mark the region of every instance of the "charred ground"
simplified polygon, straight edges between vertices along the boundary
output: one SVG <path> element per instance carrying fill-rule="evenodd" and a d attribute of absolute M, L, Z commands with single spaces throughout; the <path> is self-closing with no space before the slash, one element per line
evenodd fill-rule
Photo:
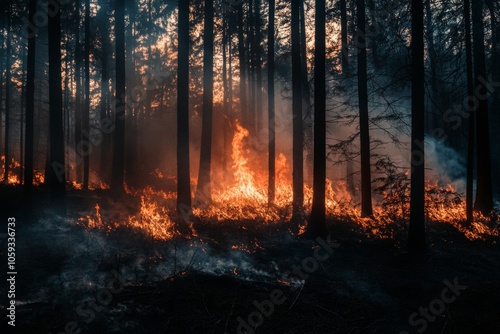
<path fill-rule="evenodd" d="M 498 236 L 471 241 L 451 224 L 429 222 L 427 226 L 429 250 L 424 257 L 412 258 L 405 251 L 406 225 L 391 226 L 392 239 L 375 236 L 362 227 L 346 220 L 330 219 L 328 225 L 333 253 L 303 280 L 293 274 L 283 280 L 284 273 L 313 255 L 319 243 L 296 236 L 289 221 L 266 223 L 251 220 L 227 221 L 195 221 L 195 235 L 177 236 L 168 241 L 154 240 L 144 233 L 125 228 L 108 231 L 90 230 L 78 224 L 78 212 L 84 212 L 97 201 L 114 205 L 118 215 L 136 211 L 141 204 L 134 196 L 116 197 L 106 190 L 69 192 L 67 205 L 75 215 L 62 218 L 47 210 L 36 217 L 28 217 L 23 210 L 20 191 L 16 188 L 4 186 L 2 202 L 13 204 L 11 213 L 18 214 L 18 256 L 19 260 L 17 326 L 24 333 L 63 333 L 68 323 L 75 321 L 68 327 L 86 333 L 238 333 L 238 316 L 248 322 L 248 316 L 259 309 L 254 305 L 269 300 L 273 290 L 281 290 L 284 303 L 273 306 L 273 312 L 256 328 L 255 333 L 399 333 L 403 330 L 414 334 L 422 326 L 411 326 L 409 316 L 440 298 L 447 281 L 468 287 L 431 321 L 427 321 L 427 333 L 495 333 L 498 329 L 498 311 L 500 307 L 500 273 Z M 37 189 L 38 213 L 44 205 L 45 190 Z M 102 292 L 103 288 L 112 291 L 109 303 Z M 127 203 L 116 208 L 116 203 Z M 419 315 L 414 321 L 425 318 Z"/>

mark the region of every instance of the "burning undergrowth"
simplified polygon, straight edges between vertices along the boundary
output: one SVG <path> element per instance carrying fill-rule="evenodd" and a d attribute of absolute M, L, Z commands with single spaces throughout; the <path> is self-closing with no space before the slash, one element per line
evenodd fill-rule
<path fill-rule="evenodd" d="M 0 166 L 1 164 L 0 173 L 0 181 L 12 185 L 21 184 L 23 169 L 19 161 L 13 158 L 10 158 L 7 182 L 3 180 L 5 172 L 5 155 L 0 156 Z M 37 186 L 43 184 L 45 179 L 44 173 L 38 170 L 34 169 L 33 174 L 33 185 Z"/>
<path fill-rule="evenodd" d="M 180 237 L 192 240 L 242 240 L 232 245 L 224 245 L 252 252 L 260 249 L 262 241 L 271 236 L 281 238 L 293 238 L 304 232 L 313 196 L 312 189 L 304 184 L 305 205 L 302 219 L 291 221 L 292 184 L 290 167 L 284 154 L 280 153 L 276 159 L 277 181 L 276 198 L 273 205 L 268 205 L 267 190 L 267 174 L 265 170 L 259 170 L 256 163 L 250 159 L 246 140 L 250 133 L 236 122 L 232 146 L 230 172 L 218 177 L 213 186 L 210 201 L 197 201 L 190 218 L 179 214 L 175 208 L 176 195 L 174 189 L 168 190 L 163 187 L 146 187 L 142 189 L 126 189 L 127 194 L 138 204 L 128 210 L 119 210 L 121 203 L 113 202 L 105 209 L 97 202 L 94 213 L 83 213 L 78 222 L 87 229 L 104 231 L 108 235 L 122 229 L 129 229 L 154 240 L 165 241 Z M 361 216 L 359 205 L 348 190 L 344 181 L 326 181 L 326 211 L 332 226 L 341 221 L 369 237 L 400 240 L 405 238 L 410 209 L 410 185 L 408 172 L 386 160 L 376 164 L 376 170 L 383 170 L 384 177 L 374 179 L 377 194 L 374 205 L 374 216 L 366 218 Z M 498 237 L 498 213 L 492 212 L 489 217 L 477 214 L 470 225 L 465 224 L 465 203 L 463 194 L 459 193 L 452 184 L 444 184 L 435 180 L 428 180 L 425 193 L 427 219 L 429 223 L 450 224 L 471 240 Z M 174 183 L 175 177 L 165 175 L 157 169 L 154 174 L 158 184 Z M 192 179 L 192 189 L 196 187 L 197 179 Z M 216 230 L 219 238 L 210 238 Z M 224 234 L 231 237 L 220 238 Z"/>

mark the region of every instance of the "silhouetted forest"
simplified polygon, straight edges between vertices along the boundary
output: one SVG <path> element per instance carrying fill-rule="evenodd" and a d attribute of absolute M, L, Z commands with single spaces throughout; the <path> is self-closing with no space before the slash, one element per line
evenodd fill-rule
<path fill-rule="evenodd" d="M 127 333 L 496 333 L 498 324 L 500 266 L 498 260 L 500 225 L 500 111 L 500 4 L 493 0 L 414 0 L 406 2 L 387 0 L 47 0 L 9 0 L 1 2 L 0 33 L 0 214 L 7 233 L 0 252 L 9 281 L 2 289 L 7 317 L 1 325 L 11 332 Z"/>

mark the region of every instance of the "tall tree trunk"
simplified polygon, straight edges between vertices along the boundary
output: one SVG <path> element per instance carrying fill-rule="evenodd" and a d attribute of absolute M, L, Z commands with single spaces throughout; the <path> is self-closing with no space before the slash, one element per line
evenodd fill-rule
<path fill-rule="evenodd" d="M 342 56 L 342 72 L 344 75 L 350 73 L 349 57 L 349 53 L 348 34 L 349 30 L 356 31 L 355 24 L 355 19 L 356 15 L 355 11 L 354 0 L 350 5 L 351 19 L 352 20 L 348 21 L 346 4 L 346 0 L 341 0 L 341 24 Z M 353 160 L 350 156 L 350 154 L 346 154 L 346 185 L 347 189 L 352 196 L 357 196 L 357 190 L 355 185 L 354 174 L 354 165 Z M 351 153 L 351 149 L 352 148 L 348 147 L 349 153 Z M 350 30 L 348 27 L 348 23 L 350 23 Z"/>
<path fill-rule="evenodd" d="M 203 39 L 204 43 L 203 69 L 204 73 L 203 84 L 203 104 L 202 127 L 202 138 L 200 154 L 200 164 L 196 194 L 196 201 L 200 203 L 204 202 L 208 204 L 212 201 L 211 194 L 211 178 L 212 140 L 213 96 L 213 60 L 214 38 L 213 32 L 214 24 L 213 25 L 214 15 L 213 0 L 205 0 L 204 27 L 204 35 Z"/>
<path fill-rule="evenodd" d="M 268 127 L 269 139 L 268 148 L 269 152 L 268 163 L 269 168 L 268 183 L 268 204 L 271 205 L 275 202 L 275 183 L 276 173 L 275 158 L 276 154 L 275 133 L 275 82 L 274 84 L 275 76 L 275 24 L 275 0 L 269 0 L 269 16 L 268 39 Z"/>
<path fill-rule="evenodd" d="M 228 37 L 228 17 L 225 11 L 223 11 L 222 16 L 223 27 L 222 28 L 222 47 L 223 61 L 222 70 L 223 92 L 223 113 L 222 118 L 225 122 L 228 118 L 229 114 L 229 103 L 228 70 L 228 56 L 227 51 L 228 45 L 228 41 L 231 37 Z M 222 165 L 222 170 L 226 176 L 227 170 L 226 171 L 228 151 L 226 149 L 229 139 L 228 130 L 224 125 L 223 138 L 223 148 L 221 153 Z M 231 52 L 229 49 L 229 55 Z"/>
<path fill-rule="evenodd" d="M 255 128 L 256 120 L 256 82 L 255 78 L 256 70 L 256 62 L 255 53 L 256 49 L 255 40 L 255 24 L 254 11 L 253 0 L 249 0 L 248 11 L 248 34 L 247 38 L 248 44 L 247 48 L 249 51 L 248 72 L 249 90 L 250 99 L 249 104 L 249 122 L 247 126 L 251 134 L 255 134 L 256 126 Z"/>
<path fill-rule="evenodd" d="M 245 55 L 244 34 L 243 11 L 243 1 L 238 7 L 238 46 L 240 78 L 239 85 L 240 105 L 240 109 L 242 124 L 246 126 L 248 123 L 248 113 L 247 98 L 246 75 L 246 59 Z"/>
<path fill-rule="evenodd" d="M 366 30 L 366 23 L 365 0 L 357 0 L 358 50 L 358 90 L 359 112 L 360 125 L 361 171 L 361 213 L 362 217 L 368 217 L 373 215 L 372 207 L 371 184 L 371 168 L 370 157 L 371 153 L 370 146 L 369 123 L 368 103 L 367 72 Z"/>
<path fill-rule="evenodd" d="M 325 204 L 326 162 L 326 92 L 325 55 L 326 51 L 325 46 L 325 0 L 316 0 L 315 38 L 314 83 L 315 88 L 314 95 L 314 163 L 313 190 L 313 198 L 311 216 L 309 221 L 307 233 L 315 237 L 317 236 L 324 237 L 327 235 L 325 214 Z"/>
<path fill-rule="evenodd" d="M 177 208 L 186 218 L 190 217 L 191 211 L 190 167 L 189 154 L 189 46 L 190 42 L 189 31 L 189 13 L 190 1 L 179 1 L 178 24 L 178 67 L 177 114 Z"/>
<path fill-rule="evenodd" d="M 254 122 L 256 125 L 256 132 L 257 134 L 263 127 L 262 96 L 262 67 L 261 63 L 262 59 L 261 52 L 262 28 L 262 23 L 260 9 L 260 0 L 254 0 L 255 24 L 255 33 L 254 37 L 255 41 L 254 46 L 255 48 L 254 52 L 255 58 L 255 62 L 254 69 L 256 76 L 256 87 L 255 91 L 256 95 L 255 104 L 256 104 L 255 113 L 256 119 Z"/>
<path fill-rule="evenodd" d="M 229 111 L 228 106 L 229 91 L 228 82 L 228 54 L 227 50 L 228 44 L 228 36 L 227 17 L 223 13 L 222 22 L 223 20 L 222 35 L 222 54 L 223 60 L 222 71 L 223 93 L 223 113 L 226 117 Z"/>
<path fill-rule="evenodd" d="M 493 208 L 491 165 L 488 112 L 488 101 L 486 97 L 479 100 L 479 107 L 476 113 L 477 129 L 476 133 L 477 137 L 477 183 L 475 209 L 486 215 L 490 213 Z M 479 90 L 479 94 L 488 94 L 487 87 L 483 86 L 482 81 L 486 79 L 485 48 L 484 44 L 483 7 L 482 1 L 472 1 L 473 44 L 475 87 Z"/>
<path fill-rule="evenodd" d="M 101 71 L 101 88 L 100 111 L 101 127 L 103 128 L 109 126 L 103 122 L 107 122 L 108 112 L 109 81 L 108 58 L 108 50 L 109 46 L 108 33 L 108 26 L 107 7 L 102 6 L 100 10 L 101 16 L 100 26 L 101 34 L 101 43 L 102 47 L 101 62 L 102 66 Z M 102 142 L 100 148 L 100 177 L 104 182 L 108 183 L 108 174 L 109 170 L 107 161 L 109 153 L 107 149 L 108 136 L 107 131 L 102 131 Z"/>
<path fill-rule="evenodd" d="M 85 5 L 85 107 L 83 115 L 83 133 L 87 138 L 87 142 L 91 139 L 90 133 L 89 115 L 90 111 L 90 60 L 89 62 L 90 54 L 90 0 L 86 0 Z M 86 190 L 88 189 L 89 181 L 89 158 L 91 149 L 89 143 L 89 147 L 84 153 L 84 166 L 83 185 L 83 189 Z"/>
<path fill-rule="evenodd" d="M 424 100 L 425 96 L 424 67 L 424 47 L 423 0 L 412 0 L 412 23 L 411 52 L 412 104 L 412 123 L 411 146 L 411 190 L 410 217 L 408 241 L 408 250 L 412 253 L 419 253 L 426 250 L 425 222 L 425 205 L 424 201 L 425 181 L 424 139 L 425 105 Z"/>
<path fill-rule="evenodd" d="M 58 6 L 57 8 L 48 9 L 53 11 L 54 15 L 49 15 L 48 24 L 48 33 L 49 39 L 48 43 L 49 57 L 49 99 L 50 107 L 49 111 L 50 139 L 50 182 L 51 194 L 58 204 L 63 204 L 59 201 L 64 198 L 66 189 L 65 178 L 66 167 L 65 169 L 63 118 L 61 78 L 61 26 L 60 21 L 61 13 L 59 0 L 55 0 Z"/>
<path fill-rule="evenodd" d="M 64 136 L 66 145 L 65 146 L 65 156 L 67 160 L 69 155 L 70 149 L 69 144 L 71 141 L 70 134 L 71 130 L 70 128 L 71 124 L 70 109 L 70 100 L 72 96 L 72 92 L 69 87 L 73 85 L 71 81 L 72 75 L 70 65 L 71 59 L 69 55 L 65 57 L 64 64 L 64 70 L 63 109 L 63 113 L 64 117 L 63 122 Z M 70 50 L 70 43 L 71 39 L 68 33 L 66 37 L 64 42 L 65 50 Z M 70 20 L 66 17 L 63 29 L 68 32 L 70 31 L 69 26 L 69 22 Z M 71 172 L 70 168 L 66 168 L 66 180 L 71 180 Z"/>
<path fill-rule="evenodd" d="M 428 131 L 434 129 L 438 126 L 435 118 L 439 116 L 438 115 L 440 104 L 440 99 L 441 95 L 439 91 L 439 87 L 437 79 L 438 71 L 438 65 L 437 56 L 434 43 L 434 31 L 431 8 L 431 0 L 425 0 L 426 22 L 427 29 L 426 33 L 428 46 L 427 44 L 430 72 L 430 97 L 428 115 Z"/>
<path fill-rule="evenodd" d="M 114 191 L 120 192 L 124 190 L 125 150 L 125 98 L 125 78 L 125 26 L 124 22 L 125 10 L 125 0 L 116 0 L 115 17 L 116 61 L 116 97 L 115 120 L 114 144 L 112 170 L 111 189 Z"/>
<path fill-rule="evenodd" d="M 20 153 L 19 160 L 20 164 L 19 175 L 20 185 L 24 184 L 23 183 L 24 173 L 24 138 L 25 124 L 24 126 L 25 120 L 25 109 L 26 87 L 26 66 L 27 68 L 26 59 L 26 46 L 23 41 L 21 57 L 22 61 L 21 94 L 20 105 L 21 103 L 20 110 L 20 128 L 19 139 L 20 147 L 19 145 Z"/>
<path fill-rule="evenodd" d="M 127 181 L 132 184 L 136 185 L 137 180 L 135 169 L 136 158 L 135 149 L 135 142 L 137 141 L 139 120 L 142 115 L 141 111 L 142 105 L 135 103 L 135 97 L 129 94 L 131 101 L 127 105 L 125 116 L 127 120 L 125 128 L 126 135 L 124 145 L 124 164 L 125 174 L 128 175 Z M 136 72 L 136 58 L 134 50 L 137 43 L 136 38 L 136 30 L 137 0 L 128 0 L 125 4 L 125 12 L 128 17 L 128 23 L 125 28 L 125 74 L 127 87 L 135 87 L 139 85 Z"/>
<path fill-rule="evenodd" d="M 5 51 L 6 48 L 4 47 L 5 41 L 4 36 L 3 25 L 1 25 L 0 28 L 2 28 L 2 33 L 0 33 L 0 49 L 1 53 L 0 58 L 0 101 L 4 100 L 3 99 L 3 91 L 4 69 L 4 65 L 3 56 L 6 52 Z M 2 116 L 3 112 L 3 105 L 4 104 L 0 103 L 0 150 L 4 149 L 3 142 L 4 139 L 3 130 Z M 3 178 L 3 175 L 0 176 Z"/>
<path fill-rule="evenodd" d="M 232 51 L 232 41 L 231 28 L 229 25 L 228 28 L 229 30 L 227 38 L 228 48 L 228 71 L 227 75 L 228 75 L 227 79 L 228 91 L 228 109 L 227 116 L 233 109 L 233 73 L 232 64 L 233 60 Z"/>
<path fill-rule="evenodd" d="M 36 30 L 30 30 L 28 33 L 28 44 L 27 67 L 26 96 L 26 123 L 25 146 L 25 159 L 24 176 L 23 195 L 26 202 L 30 204 L 32 200 L 33 184 L 34 152 L 34 112 L 35 90 L 35 73 L 36 39 Z M 37 0 L 29 0 L 28 10 L 29 22 L 34 23 L 34 17 L 37 7 Z"/>
<path fill-rule="evenodd" d="M 304 141 L 302 113 L 302 102 L 301 64 L 300 45 L 300 22 L 299 18 L 300 6 L 300 0 L 292 0 L 291 4 L 292 8 L 291 22 L 292 48 L 292 86 L 293 100 L 292 104 L 293 114 L 293 163 L 293 211 L 294 215 L 298 214 L 302 211 L 303 203 L 303 147 Z"/>
<path fill-rule="evenodd" d="M 473 202 L 474 162 L 475 140 L 475 115 L 473 112 L 469 112 L 468 131 L 467 163 L 466 197 L 466 219 L 469 224 L 473 222 Z M 470 97 L 474 96 L 474 84 L 472 58 L 471 32 L 470 11 L 470 0 L 464 0 L 464 14 L 465 34 L 466 56 L 467 86 L 467 95 Z"/>
<path fill-rule="evenodd" d="M 498 5 L 498 1 L 488 0 L 487 3 L 490 11 L 492 36 L 491 48 L 492 56 L 492 65 L 491 63 L 493 81 L 497 82 L 500 81 L 500 51 L 499 47 L 500 27 L 496 13 L 496 9 Z M 500 196 L 500 174 L 494 172 L 492 176 L 493 186 L 493 197 Z M 491 148 L 492 166 L 496 166 L 500 165 L 500 147 L 493 145 Z M 500 112 L 497 111 L 490 114 L 491 118 L 489 122 L 493 125 L 489 128 L 496 128 L 500 123 Z M 491 105 L 497 107 L 500 103 L 500 92 L 497 88 L 492 94 Z M 490 142 L 500 142 L 500 133 L 494 130 L 491 134 Z"/>
<path fill-rule="evenodd" d="M 346 0 L 340 0 L 341 18 L 341 59 L 342 73 L 345 74 L 348 72 L 349 65 L 348 52 L 349 54 L 348 43 L 348 36 L 347 21 L 347 17 Z"/>
<path fill-rule="evenodd" d="M 75 152 L 76 156 L 75 167 L 75 181 L 79 183 L 83 180 L 83 169 L 81 165 L 81 159 L 83 158 L 82 145 L 82 77 L 81 73 L 82 67 L 82 55 L 80 39 L 80 0 L 76 0 L 76 21 L 75 44 L 75 79 L 76 83 L 75 102 Z"/>
<path fill-rule="evenodd" d="M 306 157 L 306 164 L 305 168 L 306 172 L 306 183 L 311 184 L 313 177 L 313 124 L 312 117 L 311 94 L 308 76 L 307 59 L 307 51 L 306 28 L 305 10 L 304 8 L 305 4 L 304 0 L 300 0 L 300 18 L 301 40 L 301 72 L 302 78 L 303 100 L 304 125 Z"/>
<path fill-rule="evenodd" d="M 10 142 L 9 138 L 10 132 L 10 109 L 11 105 L 10 101 L 11 79 L 11 17 L 11 5 L 10 2 L 7 6 L 7 36 L 6 59 L 6 67 L 5 90 L 5 126 L 4 153 L 5 157 L 4 170 L 4 182 L 8 183 L 9 166 L 10 158 Z"/>
<path fill-rule="evenodd" d="M 376 8 L 374 0 L 368 0 L 367 2 L 368 8 L 370 15 L 371 25 L 376 29 L 373 33 L 373 35 L 371 39 L 370 40 L 370 46 L 373 63 L 376 69 L 377 68 L 378 68 L 380 64 L 380 59 L 378 49 L 378 42 L 380 38 L 380 34 L 377 30 L 380 29 L 380 25 L 377 21 L 376 12 Z"/>

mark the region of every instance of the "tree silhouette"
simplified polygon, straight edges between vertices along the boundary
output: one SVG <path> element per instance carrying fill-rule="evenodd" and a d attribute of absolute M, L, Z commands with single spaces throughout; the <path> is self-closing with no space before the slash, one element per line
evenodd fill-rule
<path fill-rule="evenodd" d="M 124 22 L 125 10 L 125 0 L 116 0 L 115 9 L 116 50 L 116 94 L 114 144 L 112 169 L 111 188 L 115 191 L 120 192 L 124 190 L 125 148 L 125 104 L 126 100 L 125 81 L 125 26 Z"/>
<path fill-rule="evenodd" d="M 203 41 L 204 45 L 203 66 L 203 103 L 202 126 L 202 137 L 200 155 L 200 164 L 196 194 L 196 201 L 209 203 L 212 201 L 211 194 L 211 170 L 212 148 L 213 103 L 213 54 L 214 44 L 213 27 L 214 15 L 213 0 L 205 0 L 204 19 L 204 34 Z"/>
<path fill-rule="evenodd" d="M 292 0 L 291 5 L 291 24 L 292 46 L 292 88 L 293 100 L 292 104 L 293 120 L 293 181 L 293 209 L 294 215 L 298 214 L 302 210 L 304 197 L 303 192 L 303 152 L 304 140 L 302 106 L 302 87 L 300 45 L 300 22 L 299 18 L 300 8 L 300 0 Z"/>
<path fill-rule="evenodd" d="M 60 2 L 56 0 L 55 3 L 58 7 L 52 8 L 56 12 L 52 15 L 49 15 L 48 24 L 48 34 L 49 38 L 48 42 L 49 56 L 49 125 L 50 129 L 49 152 L 49 176 L 50 174 L 49 182 L 52 196 L 59 204 L 61 199 L 65 197 L 66 188 L 65 179 L 65 174 L 66 170 L 65 165 L 64 135 L 63 128 L 62 92 L 61 83 L 61 26 L 60 22 L 61 12 L 61 6 Z"/>
<path fill-rule="evenodd" d="M 34 117 L 35 95 L 35 67 L 36 45 L 36 29 L 28 30 L 28 43 L 26 89 L 26 119 L 25 142 L 25 157 L 24 180 L 24 184 L 23 189 L 25 198 L 27 202 L 31 202 L 33 189 L 33 173 L 34 163 L 33 159 L 34 153 Z M 29 22 L 33 23 L 34 16 L 36 11 L 36 0 L 30 0 L 28 6 Z"/>
<path fill-rule="evenodd" d="M 268 163 L 268 204 L 270 205 L 274 203 L 275 197 L 275 188 L 276 168 L 275 163 L 276 151 L 275 128 L 275 82 L 274 84 L 275 76 L 275 40 L 275 0 L 269 0 L 269 16 L 268 39 L 268 127 L 269 137 L 268 148 L 269 152 Z"/>
<path fill-rule="evenodd" d="M 178 67 L 177 118 L 177 207 L 181 212 L 190 213 L 191 207 L 190 173 L 189 152 L 189 45 L 190 41 L 189 34 L 189 11 L 190 1 L 179 1 L 178 24 Z"/>
<path fill-rule="evenodd" d="M 363 217 L 367 217 L 372 216 L 371 177 L 371 167 L 370 158 L 371 154 L 370 145 L 369 125 L 367 75 L 366 31 L 365 27 L 366 23 L 365 0 L 357 0 L 357 32 L 358 54 L 358 94 L 359 108 L 361 163 L 361 213 Z"/>
<path fill-rule="evenodd" d="M 327 233 L 325 218 L 325 194 L 326 172 L 326 84 L 325 25 L 325 0 L 316 0 L 316 7 L 315 54 L 314 69 L 315 73 L 314 82 L 315 89 L 314 98 L 314 164 L 313 187 L 313 198 L 311 215 L 308 226 L 308 232 L 313 236 L 318 236 L 325 237 Z"/>
<path fill-rule="evenodd" d="M 411 149 L 411 187 L 410 218 L 408 238 L 408 250 L 412 253 L 419 253 L 426 249 L 424 196 L 425 188 L 424 132 L 424 114 L 425 107 L 424 103 L 425 93 L 424 60 L 424 45 L 423 0 L 412 0 L 411 13 L 411 76 L 412 80 L 411 111 L 412 118 Z"/>
<path fill-rule="evenodd" d="M 474 66 L 474 76 L 475 88 L 478 92 L 479 106 L 475 113 L 477 125 L 476 124 L 477 156 L 477 183 L 475 209 L 486 215 L 490 213 L 493 208 L 492 180 L 491 171 L 491 164 L 489 130 L 488 102 L 487 98 L 481 98 L 479 94 L 488 95 L 488 88 L 483 86 L 482 81 L 486 79 L 486 73 L 484 35 L 483 12 L 483 6 L 482 1 L 472 1 L 473 44 Z"/>

